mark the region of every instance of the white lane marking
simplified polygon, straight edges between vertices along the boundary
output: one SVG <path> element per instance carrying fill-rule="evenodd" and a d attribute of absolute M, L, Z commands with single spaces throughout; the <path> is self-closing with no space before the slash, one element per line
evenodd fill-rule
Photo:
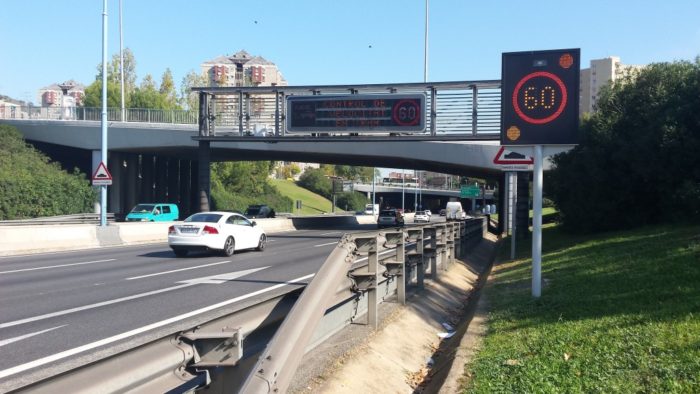
<path fill-rule="evenodd" d="M 331 245 L 336 244 L 340 241 L 336 241 L 334 242 L 327 243 L 316 245 L 312 246 L 314 247 L 319 247 Z"/>
<path fill-rule="evenodd" d="M 105 345 L 160 327 L 206 312 L 268 292 L 289 285 L 294 285 L 303 280 L 313 277 L 314 273 L 279 284 L 275 285 L 241 296 L 190 312 L 164 320 L 91 343 L 58 353 L 20 365 L 0 371 L 0 379 L 37 367 L 51 363 L 80 353 L 89 350 Z"/>
<path fill-rule="evenodd" d="M 133 277 L 125 278 L 125 280 L 133 280 L 138 279 L 155 276 L 163 275 L 171 273 L 185 271 L 200 268 L 218 265 L 232 262 L 230 261 L 225 261 L 196 266 L 173 270 L 156 273 L 139 276 Z"/>
<path fill-rule="evenodd" d="M 23 319 L 0 324 L 0 328 L 4 328 L 64 315 L 77 312 L 109 305 L 140 298 L 180 289 L 199 284 L 218 284 L 223 283 L 227 280 L 231 280 L 243 276 L 244 276 L 269 267 L 264 267 L 241 271 L 220 275 L 211 276 L 184 281 L 176 283 L 182 283 L 181 285 L 175 286 L 111 300 L 55 312 Z M 227 279 L 220 279 L 224 277 Z"/>
<path fill-rule="evenodd" d="M 41 334 L 60 328 L 67 326 L 68 325 L 62 325 L 60 326 L 51 328 L 33 333 L 28 334 L 17 337 L 4 340 L 0 341 L 0 347 L 7 345 L 11 343 L 15 342 L 34 336 Z"/>
<path fill-rule="evenodd" d="M 342 234 L 342 232 L 338 231 L 333 231 L 335 232 L 330 232 L 319 234 L 322 236 L 327 235 Z"/>
<path fill-rule="evenodd" d="M 49 269 L 53 268 L 57 268 L 82 265 L 99 263 L 104 262 L 114 261 L 117 259 L 108 259 L 104 260 L 90 261 L 88 262 L 74 263 L 57 265 L 32 268 L 22 269 L 7 271 L 1 271 L 0 274 L 6 274 L 10 273 L 23 272 L 41 270 Z"/>

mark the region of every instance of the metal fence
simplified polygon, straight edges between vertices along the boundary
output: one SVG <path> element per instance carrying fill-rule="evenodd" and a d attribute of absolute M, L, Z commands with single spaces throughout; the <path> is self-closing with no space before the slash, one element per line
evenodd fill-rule
<path fill-rule="evenodd" d="M 37 120 L 95 121 L 102 121 L 102 109 L 90 107 L 50 107 L 16 106 L 0 106 L 0 119 Z M 197 111 L 130 108 L 123 111 L 119 108 L 107 108 L 107 120 L 111 122 L 159 123 L 166 124 L 197 124 Z"/>

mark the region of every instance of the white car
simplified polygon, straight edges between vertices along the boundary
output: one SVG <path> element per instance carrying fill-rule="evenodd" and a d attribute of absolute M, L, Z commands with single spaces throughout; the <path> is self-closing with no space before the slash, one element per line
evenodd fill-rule
<path fill-rule="evenodd" d="M 415 214 L 414 219 L 414 223 L 424 222 L 426 223 L 430 221 L 430 216 L 425 212 L 427 211 L 417 211 Z"/>
<path fill-rule="evenodd" d="M 235 251 L 254 248 L 259 251 L 264 250 L 267 239 L 264 231 L 256 226 L 256 222 L 252 221 L 237 213 L 212 211 L 193 214 L 182 223 L 170 226 L 168 232 L 168 243 L 170 247 L 179 258 L 187 255 L 189 251 L 202 250 L 212 250 L 220 252 L 226 256 L 232 256 Z"/>

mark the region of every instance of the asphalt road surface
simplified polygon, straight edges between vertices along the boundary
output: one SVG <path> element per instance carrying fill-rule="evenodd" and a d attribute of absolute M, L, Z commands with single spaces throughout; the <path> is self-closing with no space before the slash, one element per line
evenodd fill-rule
<path fill-rule="evenodd" d="M 265 251 L 244 251 L 227 258 L 214 254 L 192 254 L 185 258 L 176 258 L 166 243 L 141 246 L 119 247 L 15 257 L 0 258 L 0 375 L 0 392 L 3 380 L 10 380 L 52 367 L 56 363 L 120 343 L 126 343 L 140 336 L 156 337 L 193 319 L 242 302 L 250 303 L 283 286 L 296 287 L 308 283 L 344 232 L 336 229 L 270 234 Z"/>

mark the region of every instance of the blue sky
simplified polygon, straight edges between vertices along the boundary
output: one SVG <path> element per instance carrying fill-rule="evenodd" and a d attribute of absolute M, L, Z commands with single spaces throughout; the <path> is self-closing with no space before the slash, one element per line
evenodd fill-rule
<path fill-rule="evenodd" d="M 422 82 L 425 0 L 358 0 L 348 1 L 314 0 L 260 1 L 122 0 L 124 45 L 132 49 L 136 58 L 138 79 L 150 73 L 157 81 L 168 66 L 178 83 L 189 70 L 198 70 L 203 61 L 244 49 L 254 55 L 260 55 L 277 64 L 290 85 L 408 82 Z M 430 0 L 428 81 L 499 79 L 501 52 L 580 47 L 584 67 L 590 60 L 610 56 L 620 56 L 623 63 L 632 64 L 693 59 L 700 54 L 700 0 L 659 1 L 500 1 Z M 1 0 L 0 9 L 0 93 L 14 98 L 35 101 L 37 90 L 52 83 L 73 79 L 88 84 L 93 81 L 101 56 L 102 2 L 97 0 Z M 109 0 L 109 57 L 119 49 L 118 0 Z"/>

